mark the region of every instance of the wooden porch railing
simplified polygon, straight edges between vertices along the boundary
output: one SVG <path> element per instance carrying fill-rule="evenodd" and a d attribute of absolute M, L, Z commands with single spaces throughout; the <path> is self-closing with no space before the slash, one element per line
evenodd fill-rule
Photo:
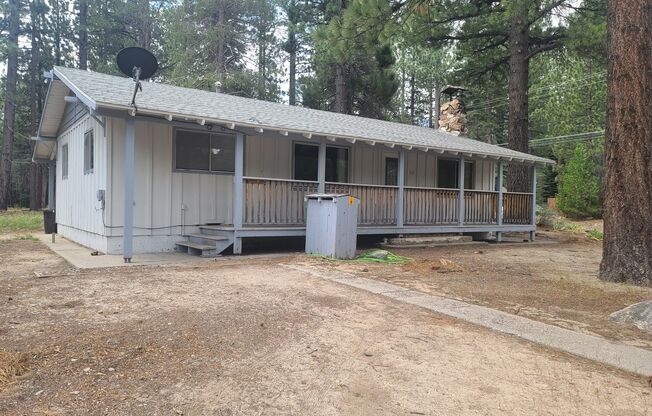
<path fill-rule="evenodd" d="M 417 224 L 452 224 L 457 222 L 457 205 L 458 191 L 454 189 L 422 188 L 415 187 L 404 187 L 404 223 L 412 225 Z"/>
<path fill-rule="evenodd" d="M 306 225 L 306 212 L 305 195 L 318 192 L 318 182 L 306 181 L 245 177 L 244 184 L 243 225 Z M 404 187 L 403 215 L 404 225 L 450 225 L 458 223 L 458 189 L 410 187 Z M 362 225 L 393 225 L 397 223 L 397 210 L 398 186 L 366 185 L 338 183 L 325 183 L 325 193 L 339 193 L 352 195 L 360 199 L 358 223 Z M 485 224 L 498 224 L 498 193 L 493 191 L 464 190 L 464 224 L 480 225 Z M 504 192 L 503 197 L 503 225 L 525 225 L 531 223 L 532 201 L 532 194 L 528 193 Z"/>
<path fill-rule="evenodd" d="M 365 225 L 390 225 L 396 223 L 396 211 L 398 192 L 398 187 L 393 186 L 371 185 L 364 185 L 340 183 L 331 183 L 327 182 L 325 188 L 326 193 L 348 194 L 356 197 L 360 200 L 358 216 L 358 223 Z"/>
<path fill-rule="evenodd" d="M 497 215 L 497 210 L 498 192 L 477 190 L 464 190 L 464 203 L 465 207 L 464 212 L 464 224 L 496 224 L 498 220 Z"/>
<path fill-rule="evenodd" d="M 531 224 L 532 202 L 532 194 L 528 193 L 506 192 L 503 195 L 503 205 L 504 209 L 503 214 L 503 224 Z"/>
<path fill-rule="evenodd" d="M 244 207 L 243 224 L 250 225 L 304 225 L 306 221 L 306 205 L 304 201 L 305 195 L 317 193 L 318 182 L 277 179 L 249 178 L 243 178 L 244 186 Z"/>

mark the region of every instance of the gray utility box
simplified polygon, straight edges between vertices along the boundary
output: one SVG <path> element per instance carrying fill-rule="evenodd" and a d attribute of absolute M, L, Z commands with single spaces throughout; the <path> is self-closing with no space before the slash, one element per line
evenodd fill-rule
<path fill-rule="evenodd" d="M 314 194 L 306 196 L 307 206 L 306 239 L 306 253 L 313 254 L 318 254 L 334 258 L 347 259 L 355 257 L 357 233 L 357 219 L 359 202 L 357 198 L 348 195 L 332 194 Z"/>

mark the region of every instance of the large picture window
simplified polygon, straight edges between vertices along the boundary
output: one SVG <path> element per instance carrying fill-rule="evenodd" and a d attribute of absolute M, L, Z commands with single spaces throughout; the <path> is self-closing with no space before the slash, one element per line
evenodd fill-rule
<path fill-rule="evenodd" d="M 212 172 L 234 172 L 235 168 L 235 137 L 229 134 L 215 133 L 187 130 L 175 130 L 175 169 L 182 170 L 207 171 Z"/>
<path fill-rule="evenodd" d="M 459 188 L 458 176 L 459 170 L 459 160 L 443 159 L 438 159 L 437 164 L 437 187 L 442 188 Z M 474 185 L 473 175 L 474 177 L 474 165 L 472 161 L 465 161 L 464 184 L 464 189 L 473 189 Z"/>
<path fill-rule="evenodd" d="M 311 144 L 295 143 L 293 159 L 294 163 L 294 180 L 318 181 L 318 164 L 319 146 Z M 344 147 L 330 146 L 326 146 L 325 178 L 326 182 L 348 182 L 349 166 L 349 149 Z"/>

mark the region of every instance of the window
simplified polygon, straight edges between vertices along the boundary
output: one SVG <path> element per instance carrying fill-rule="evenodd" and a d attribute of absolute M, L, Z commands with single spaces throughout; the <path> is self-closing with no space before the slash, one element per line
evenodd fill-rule
<path fill-rule="evenodd" d="M 385 157 L 385 185 L 392 186 L 398 186 L 398 158 L 394 157 Z"/>
<path fill-rule="evenodd" d="M 459 188 L 458 176 L 459 166 L 459 161 L 447 159 L 438 159 L 437 164 L 437 187 L 442 188 Z M 466 161 L 464 166 L 465 170 L 464 175 L 464 189 L 473 189 L 474 177 L 474 165 L 472 161 Z"/>
<path fill-rule="evenodd" d="M 62 176 L 62 179 L 67 179 L 68 177 L 68 144 L 65 144 L 62 146 L 61 153 Z"/>
<path fill-rule="evenodd" d="M 175 169 L 217 172 L 235 172 L 235 141 L 233 135 L 218 133 L 210 133 L 198 131 L 184 130 L 175 130 Z"/>
<path fill-rule="evenodd" d="M 84 173 L 92 173 L 94 166 L 94 143 L 93 130 L 88 130 L 84 135 Z"/>
<path fill-rule="evenodd" d="M 318 181 L 318 165 L 319 145 L 296 143 L 294 145 L 294 179 L 299 180 L 314 181 Z M 349 149 L 344 147 L 326 146 L 325 180 L 328 182 L 347 182 L 349 166 L 348 160 Z"/>
<path fill-rule="evenodd" d="M 294 179 L 298 180 L 317 181 L 318 179 L 318 160 L 319 146 L 295 143 L 294 148 Z"/>

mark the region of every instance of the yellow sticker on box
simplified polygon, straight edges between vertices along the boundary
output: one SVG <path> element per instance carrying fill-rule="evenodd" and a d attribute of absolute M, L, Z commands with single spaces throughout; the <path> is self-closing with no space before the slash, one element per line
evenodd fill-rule
<path fill-rule="evenodd" d="M 353 205 L 354 203 L 354 198 L 353 196 L 349 196 L 348 201 L 349 205 Z"/>

